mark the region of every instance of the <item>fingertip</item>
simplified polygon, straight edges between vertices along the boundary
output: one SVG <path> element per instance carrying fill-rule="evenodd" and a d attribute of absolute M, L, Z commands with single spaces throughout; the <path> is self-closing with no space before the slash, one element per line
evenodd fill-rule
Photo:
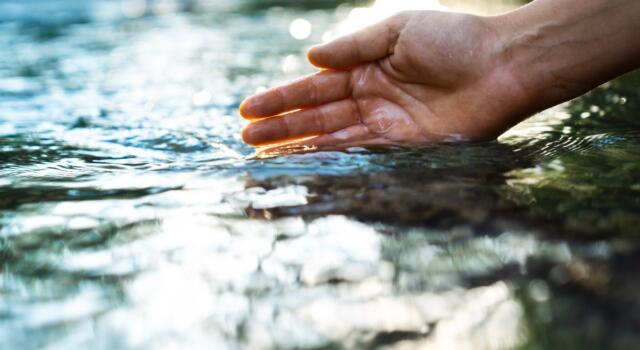
<path fill-rule="evenodd" d="M 269 114 L 265 113 L 264 106 L 264 97 L 261 95 L 254 95 L 249 97 L 242 101 L 239 107 L 239 111 L 241 116 L 245 119 L 252 121 L 258 120 L 269 116 Z"/>
<path fill-rule="evenodd" d="M 251 110 L 251 101 L 253 97 L 249 97 L 244 99 L 241 103 L 239 107 L 239 112 L 242 117 L 246 119 L 252 119 L 256 118 L 252 115 Z"/>
<path fill-rule="evenodd" d="M 254 125 L 255 124 L 251 123 L 244 127 L 241 132 L 241 137 L 244 143 L 249 144 L 247 145 L 255 146 L 257 145 L 257 141 L 256 136 Z"/>
<path fill-rule="evenodd" d="M 254 147 L 261 147 L 267 144 L 271 144 L 275 142 L 280 139 L 277 134 L 277 129 L 275 132 L 270 126 L 272 125 L 268 122 L 260 121 L 256 121 L 250 123 L 244 127 L 241 133 L 242 140 L 247 144 Z"/>
<path fill-rule="evenodd" d="M 324 45 L 318 45 L 311 47 L 307 52 L 307 60 L 314 66 L 320 68 L 329 68 L 323 61 L 321 58 L 322 46 Z"/>
<path fill-rule="evenodd" d="M 317 46 L 313 46 L 307 51 L 306 55 L 307 59 L 312 65 L 317 66 L 315 56 L 315 51 Z"/>

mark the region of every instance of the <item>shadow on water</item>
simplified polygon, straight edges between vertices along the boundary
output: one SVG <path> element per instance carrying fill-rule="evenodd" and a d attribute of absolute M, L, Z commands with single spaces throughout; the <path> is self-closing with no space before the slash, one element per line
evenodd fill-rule
<path fill-rule="evenodd" d="M 497 226 L 501 226 L 502 220 L 510 217 L 520 209 L 501 195 L 499 189 L 505 184 L 507 171 L 526 167 L 527 160 L 514 153 L 511 147 L 496 142 L 476 145 L 446 145 L 429 147 L 419 150 L 378 153 L 370 163 L 380 165 L 382 171 L 359 171 L 349 175 L 333 176 L 316 176 L 310 175 L 292 178 L 285 175 L 263 180 L 249 178 L 247 187 L 259 187 L 270 189 L 293 185 L 302 185 L 310 189 L 309 204 L 298 206 L 257 210 L 248 208 L 249 216 L 259 218 L 273 218 L 302 215 L 313 217 L 335 214 L 349 215 L 365 221 L 379 221 L 407 225 L 422 225 L 441 228 L 463 225 L 475 227 L 484 232 L 498 231 Z"/>

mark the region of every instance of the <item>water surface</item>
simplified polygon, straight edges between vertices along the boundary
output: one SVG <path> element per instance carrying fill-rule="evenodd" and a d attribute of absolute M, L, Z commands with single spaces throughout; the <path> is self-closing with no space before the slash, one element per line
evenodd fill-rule
<path fill-rule="evenodd" d="M 466 145 L 436 145 L 417 150 L 326 152 L 259 159 L 239 139 L 238 103 L 246 95 L 313 70 L 303 62 L 303 52 L 348 15 L 350 8 L 333 1 L 299 3 L 250 1 L 222 1 L 199 10 L 129 8 L 123 13 L 120 1 L 29 0 L 0 2 L 0 338 L 1 349 L 353 349 L 364 348 L 405 349 L 629 349 L 640 341 L 640 288 L 636 272 L 640 264 L 640 75 L 632 73 L 561 107 L 539 114 L 495 142 Z M 291 36 L 288 26 L 299 17 L 312 23 L 310 37 L 299 41 Z"/>

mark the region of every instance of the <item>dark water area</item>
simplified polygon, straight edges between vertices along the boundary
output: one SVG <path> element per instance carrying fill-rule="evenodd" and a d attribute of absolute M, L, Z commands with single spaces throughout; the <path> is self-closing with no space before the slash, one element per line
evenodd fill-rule
<path fill-rule="evenodd" d="M 313 71 L 304 61 L 304 51 L 341 23 L 349 23 L 354 4 L 332 1 L 221 1 L 206 3 L 158 1 L 142 9 L 137 1 L 0 1 L 0 349 L 630 349 L 640 342 L 640 114 L 640 74 L 633 72 L 573 101 L 535 116 L 494 142 L 388 150 L 351 149 L 346 152 L 324 152 L 259 159 L 238 137 L 244 124 L 236 110 L 245 95 Z M 312 31 L 295 40 L 290 24 L 298 18 L 309 22 Z"/>

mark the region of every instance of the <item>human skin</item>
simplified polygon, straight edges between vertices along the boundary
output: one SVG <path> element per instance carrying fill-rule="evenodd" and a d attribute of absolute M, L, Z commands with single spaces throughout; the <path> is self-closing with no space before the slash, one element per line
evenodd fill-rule
<path fill-rule="evenodd" d="M 377 24 L 329 43 L 314 47 L 308 53 L 308 60 L 322 71 L 248 98 L 240 106 L 240 114 L 251 121 L 241 133 L 244 141 L 270 152 L 292 146 L 309 146 L 313 149 L 337 149 L 359 146 L 419 145 L 447 141 L 477 141 L 493 139 L 532 114 L 580 95 L 605 82 L 640 66 L 640 0 L 538 0 L 511 12 L 493 17 L 483 17 L 466 14 L 428 11 L 403 12 Z"/>

